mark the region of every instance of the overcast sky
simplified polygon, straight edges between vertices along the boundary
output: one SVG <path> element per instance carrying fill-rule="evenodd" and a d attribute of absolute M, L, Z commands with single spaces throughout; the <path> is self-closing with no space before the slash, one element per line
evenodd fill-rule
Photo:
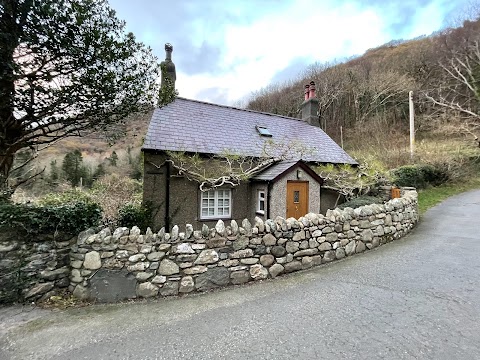
<path fill-rule="evenodd" d="M 395 39 L 408 39 L 429 34 L 451 24 L 469 0 L 261 0 L 109 0 L 111 7 L 117 11 L 117 16 L 127 22 L 127 30 L 134 33 L 138 39 L 148 45 L 161 60 L 165 58 L 164 44 L 169 41 L 174 47 L 172 58 L 176 66 L 177 76 L 176 88 L 183 97 L 222 104 L 232 104 L 265 86 L 294 78 L 310 64 L 342 59 L 363 53 L 367 50 Z"/>

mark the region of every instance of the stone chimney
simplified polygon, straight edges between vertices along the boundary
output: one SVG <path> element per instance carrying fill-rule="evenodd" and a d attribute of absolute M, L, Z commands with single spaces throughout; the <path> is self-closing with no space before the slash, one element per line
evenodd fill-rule
<path fill-rule="evenodd" d="M 315 82 L 311 80 L 310 84 L 306 84 L 304 93 L 305 97 L 304 101 L 301 106 L 302 120 L 305 121 L 311 125 L 315 126 L 320 127 L 319 116 L 318 117 L 319 106 L 319 102 L 316 96 Z"/>
<path fill-rule="evenodd" d="M 162 61 L 160 65 L 162 70 L 161 77 L 161 87 L 167 86 L 171 86 L 174 90 L 175 87 L 176 75 L 175 65 L 171 59 L 171 55 L 173 51 L 173 47 L 170 43 L 166 43 L 165 45 L 166 57 L 164 61 Z"/>

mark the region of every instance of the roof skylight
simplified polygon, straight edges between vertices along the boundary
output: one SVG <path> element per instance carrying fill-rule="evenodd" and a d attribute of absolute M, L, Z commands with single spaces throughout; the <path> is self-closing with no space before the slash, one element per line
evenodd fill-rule
<path fill-rule="evenodd" d="M 256 129 L 261 136 L 270 137 L 272 137 L 272 135 L 267 127 L 258 125 L 257 124 Z"/>

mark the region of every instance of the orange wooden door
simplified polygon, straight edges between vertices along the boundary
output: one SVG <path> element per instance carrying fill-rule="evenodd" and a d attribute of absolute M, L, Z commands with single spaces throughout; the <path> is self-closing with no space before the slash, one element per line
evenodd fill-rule
<path fill-rule="evenodd" d="M 308 213 L 308 199 L 309 201 L 308 193 L 309 191 L 308 182 L 292 181 L 287 181 L 287 199 L 286 204 L 287 208 L 286 213 L 286 218 L 293 217 L 297 219 L 303 216 Z"/>

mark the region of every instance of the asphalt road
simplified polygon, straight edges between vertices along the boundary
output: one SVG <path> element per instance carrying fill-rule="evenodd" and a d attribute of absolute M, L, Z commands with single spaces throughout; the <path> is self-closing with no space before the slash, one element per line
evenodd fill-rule
<path fill-rule="evenodd" d="M 65 311 L 34 311 L 16 324 L 6 315 L 16 312 L 25 313 L 25 309 L 14 308 L 0 309 L 0 320 L 8 324 L 0 334 L 0 359 L 263 359 L 480 359 L 480 191 L 474 191 L 451 198 L 428 212 L 414 231 L 405 238 L 360 255 L 324 266 L 257 284 L 233 288 L 206 294 L 149 302 L 96 306 Z"/>

